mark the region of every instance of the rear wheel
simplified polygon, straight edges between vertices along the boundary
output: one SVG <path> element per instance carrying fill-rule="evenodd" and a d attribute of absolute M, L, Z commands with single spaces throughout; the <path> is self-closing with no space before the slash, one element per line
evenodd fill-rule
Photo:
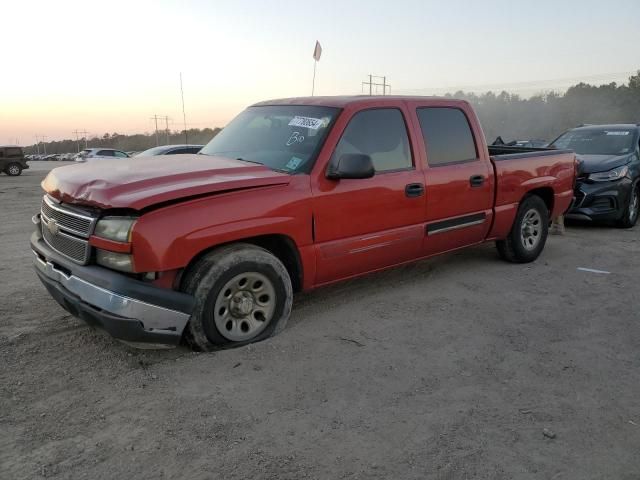
<path fill-rule="evenodd" d="M 512 228 L 507 238 L 496 242 L 499 255 L 505 260 L 516 263 L 527 263 L 536 260 L 544 248 L 548 234 L 549 214 L 546 204 L 540 197 L 533 195 L 524 199 L 520 205 Z"/>
<path fill-rule="evenodd" d="M 640 210 L 640 183 L 633 184 L 623 216 L 617 223 L 620 228 L 632 228 L 637 222 Z"/>
<path fill-rule="evenodd" d="M 5 169 L 5 173 L 10 176 L 18 176 L 21 174 L 22 170 L 22 166 L 18 163 L 13 162 L 15 163 L 10 163 Z"/>
<path fill-rule="evenodd" d="M 185 338 L 194 348 L 205 351 L 239 346 L 263 340 L 280 332 L 285 326 L 290 314 L 293 298 L 291 281 L 288 273 L 282 262 L 265 249 L 249 244 L 236 244 L 220 248 L 204 256 L 186 273 L 182 289 L 195 296 L 196 304 L 185 333 Z"/>

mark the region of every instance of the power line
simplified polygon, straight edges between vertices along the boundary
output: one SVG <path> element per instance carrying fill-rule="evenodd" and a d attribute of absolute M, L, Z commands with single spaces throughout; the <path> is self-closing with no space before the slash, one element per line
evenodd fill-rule
<path fill-rule="evenodd" d="M 445 91 L 451 93 L 458 91 L 478 91 L 482 90 L 486 91 L 499 90 L 518 90 L 542 88 L 549 88 L 561 86 L 571 86 L 577 83 L 598 80 L 609 80 L 627 78 L 638 71 L 628 71 L 626 72 L 616 72 L 582 76 L 551 79 L 545 79 L 497 84 L 453 85 L 441 87 L 425 87 L 399 90 L 400 93 L 429 93 L 439 91 Z"/>

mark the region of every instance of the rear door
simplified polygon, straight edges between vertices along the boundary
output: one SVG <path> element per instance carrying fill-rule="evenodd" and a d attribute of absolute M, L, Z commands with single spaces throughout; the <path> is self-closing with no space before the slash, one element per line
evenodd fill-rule
<path fill-rule="evenodd" d="M 323 170 L 312 184 L 315 238 L 317 261 L 316 284 L 321 284 L 411 260 L 419 255 L 423 237 L 423 224 L 425 209 L 423 173 L 415 156 L 407 129 L 406 109 L 384 107 L 357 111 L 350 116 L 345 112 L 348 122 L 332 153 L 332 161 L 347 153 L 361 153 L 371 156 L 376 172 L 374 177 L 366 179 L 347 179 L 335 180 L 327 179 Z"/>
<path fill-rule="evenodd" d="M 422 135 L 422 154 L 426 153 L 425 181 L 426 185 L 426 234 L 422 248 L 423 255 L 429 255 L 481 242 L 487 235 L 492 218 L 494 182 L 492 166 L 487 156 L 484 138 L 477 138 L 474 132 L 481 132 L 473 112 L 456 103 L 437 105 L 425 103 L 424 105 L 417 104 L 414 112 Z"/>

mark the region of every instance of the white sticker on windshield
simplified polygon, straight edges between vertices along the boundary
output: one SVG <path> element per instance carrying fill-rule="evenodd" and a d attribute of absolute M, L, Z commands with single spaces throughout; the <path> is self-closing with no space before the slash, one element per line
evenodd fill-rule
<path fill-rule="evenodd" d="M 290 170 L 295 170 L 303 161 L 303 160 L 297 157 L 293 156 L 287 163 L 285 167 Z"/>
<path fill-rule="evenodd" d="M 324 126 L 322 119 L 308 117 L 296 116 L 289 122 L 288 126 L 302 127 L 311 129 L 316 130 Z"/>
<path fill-rule="evenodd" d="M 606 135 L 621 136 L 625 136 L 630 134 L 630 132 L 628 131 L 606 131 Z"/>

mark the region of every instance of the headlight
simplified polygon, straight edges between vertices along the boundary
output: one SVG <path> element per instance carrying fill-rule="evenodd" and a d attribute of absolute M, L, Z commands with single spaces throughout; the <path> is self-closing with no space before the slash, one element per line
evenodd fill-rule
<path fill-rule="evenodd" d="M 129 217 L 106 217 L 99 220 L 96 226 L 94 234 L 99 237 L 120 242 L 130 242 L 130 235 L 133 225 L 137 219 Z"/>
<path fill-rule="evenodd" d="M 597 182 L 613 181 L 621 179 L 627 175 L 629 169 L 627 165 L 623 165 L 623 166 L 615 168 L 611 170 L 604 172 L 590 173 L 588 179 Z"/>
<path fill-rule="evenodd" d="M 98 264 L 108 268 L 124 272 L 133 272 L 133 265 L 132 256 L 129 254 L 120 253 L 97 249 L 96 252 L 96 261 Z"/>

